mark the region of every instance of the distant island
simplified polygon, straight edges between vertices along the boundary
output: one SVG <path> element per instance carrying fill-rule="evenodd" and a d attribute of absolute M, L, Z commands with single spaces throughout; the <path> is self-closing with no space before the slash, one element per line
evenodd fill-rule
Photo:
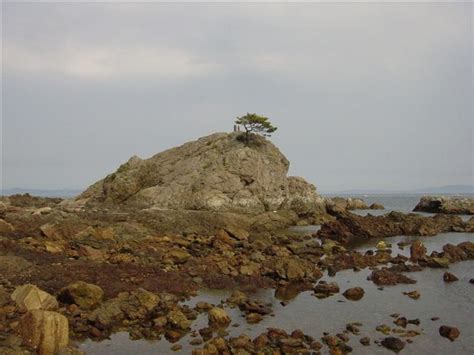
<path fill-rule="evenodd" d="M 327 191 L 321 190 L 322 195 L 331 195 L 335 194 L 340 195 L 359 195 L 370 194 L 374 195 L 379 194 L 442 194 L 474 194 L 474 185 L 444 185 L 446 186 L 434 187 L 423 188 L 408 190 L 385 190 L 363 189 L 351 189 L 335 191 Z"/>

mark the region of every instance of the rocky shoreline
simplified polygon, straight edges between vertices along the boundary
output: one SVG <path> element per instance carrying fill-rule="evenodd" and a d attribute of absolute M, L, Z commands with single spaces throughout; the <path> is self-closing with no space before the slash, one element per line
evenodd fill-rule
<path fill-rule="evenodd" d="M 223 337 L 219 329 L 227 327 L 230 322 L 221 309 L 210 311 L 220 305 L 200 304 L 190 308 L 182 304 L 202 288 L 241 289 L 227 302 L 242 309 L 248 324 L 258 323 L 272 311 L 264 305 L 253 302 L 246 293 L 261 288 L 285 289 L 296 284 L 299 291 L 313 289 L 317 298 L 324 298 L 341 292 L 340 285 L 319 281 L 324 273 L 332 275 L 344 270 L 374 269 L 369 279 L 378 286 L 412 283 L 412 279 L 404 274 L 429 268 L 447 268 L 450 264 L 474 259 L 474 244 L 468 241 L 457 245 L 447 244 L 442 249 L 428 255 L 421 241 L 410 244 L 411 257 L 391 256 L 390 245 L 379 245 L 376 251 L 358 252 L 350 246 L 361 240 L 404 234 L 409 235 L 430 236 L 443 232 L 473 232 L 472 219 L 466 223 L 456 216 L 440 215 L 430 217 L 392 212 L 383 216 L 359 216 L 346 211 L 333 213 L 332 220 L 322 224 L 321 230 L 310 235 L 300 235 L 286 230 L 287 223 L 282 223 L 282 228 L 269 231 L 261 227 L 248 229 L 227 227 L 206 235 L 187 232 L 180 235 L 167 235 L 153 229 L 153 223 L 145 223 L 142 213 L 113 210 L 71 212 L 63 207 L 61 201 L 23 196 L 14 196 L 2 203 L 0 264 L 2 292 L 1 323 L 2 351 L 28 350 L 34 345 L 48 349 L 64 346 L 65 333 L 73 342 L 88 338 L 97 340 L 104 339 L 118 331 L 128 331 L 133 339 L 159 339 L 163 337 L 173 342 L 190 333 L 189 326 L 199 313 L 209 313 L 209 330 L 203 329 L 192 344 L 205 344 L 196 354 L 243 349 L 251 353 L 274 350 L 285 352 L 317 351 L 326 346 L 334 353 L 345 353 L 350 350 L 344 341 L 345 337 L 329 334 L 318 340 L 296 331 L 290 334 L 274 328 L 254 339 L 244 338 L 230 339 Z M 55 344 L 38 344 L 39 340 L 23 340 L 23 324 L 38 324 L 38 331 L 59 333 Z M 24 293 L 24 288 L 31 294 L 22 299 L 42 299 L 41 304 L 32 309 L 17 298 L 14 293 Z M 356 300 L 363 296 L 363 289 L 344 291 L 345 298 Z M 396 340 L 386 340 L 381 346 L 400 346 Z M 267 223 L 279 222 L 279 214 L 271 214 Z M 54 324 L 55 330 L 40 329 L 45 324 Z M 73 348 L 64 348 L 71 353 L 78 352 Z M 45 349 L 43 353 L 55 353 Z"/>

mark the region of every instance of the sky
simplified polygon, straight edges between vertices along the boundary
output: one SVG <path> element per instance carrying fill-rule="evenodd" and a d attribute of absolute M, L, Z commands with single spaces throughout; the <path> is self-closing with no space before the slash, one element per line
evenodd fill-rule
<path fill-rule="evenodd" d="M 469 3 L 219 3 L 2 3 L 2 171 L 0 184 L 3 188 L 82 189 L 111 172 L 133 155 L 146 158 L 166 149 L 214 132 L 232 131 L 234 117 L 250 112 L 268 116 L 278 129 L 271 139 L 290 160 L 290 174 L 304 177 L 324 192 L 350 189 L 395 190 L 458 184 L 473 184 L 473 50 L 472 29 L 473 5 Z"/>

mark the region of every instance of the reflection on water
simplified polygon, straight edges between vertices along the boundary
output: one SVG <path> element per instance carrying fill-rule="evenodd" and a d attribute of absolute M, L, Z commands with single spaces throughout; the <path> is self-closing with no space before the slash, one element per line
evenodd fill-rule
<path fill-rule="evenodd" d="M 263 332 L 269 327 L 276 327 L 291 331 L 295 329 L 301 329 L 307 334 L 320 338 L 325 330 L 334 333 L 343 331 L 348 322 L 359 322 L 363 323 L 360 336 L 352 336 L 348 344 L 354 348 L 354 353 L 392 354 L 385 349 L 374 344 L 367 348 L 361 346 L 358 340 L 364 336 L 370 336 L 374 340 L 383 338 L 382 334 L 375 331 L 376 326 L 382 324 L 393 326 L 390 314 L 397 313 L 410 319 L 419 318 L 422 324 L 418 327 L 410 325 L 407 328 L 421 330 L 422 335 L 414 338 L 412 344 L 406 344 L 405 353 L 416 354 L 471 354 L 474 347 L 474 328 L 470 315 L 474 314 L 474 286 L 469 283 L 469 279 L 474 277 L 474 261 L 467 261 L 451 265 L 450 271 L 458 277 L 459 281 L 445 284 L 442 277 L 445 269 L 428 269 L 409 275 L 418 281 L 413 285 L 401 285 L 386 287 L 381 290 L 375 285 L 366 280 L 371 271 L 367 269 L 357 272 L 350 270 L 337 273 L 335 277 L 323 276 L 324 280 L 337 282 L 341 290 L 340 294 L 324 299 L 318 299 L 312 295 L 312 291 L 301 292 L 298 285 L 275 290 L 262 290 L 250 295 L 251 298 L 271 304 L 274 316 L 267 316 L 260 324 L 248 325 L 238 308 L 226 308 L 234 323 L 238 322 L 240 327 L 228 327 L 229 337 L 244 334 L 254 337 Z M 142 354 L 171 354 L 170 345 L 166 340 L 151 342 L 141 340 L 132 342 L 125 333 L 117 333 L 109 340 L 98 343 L 87 341 L 80 348 L 90 354 L 129 354 L 136 351 Z M 474 239 L 474 235 L 463 233 L 447 233 L 432 237 L 411 237 L 401 236 L 384 239 L 393 244 L 392 255 L 401 254 L 407 255 L 409 247 L 402 251 L 396 244 L 400 242 L 410 242 L 418 238 L 422 239 L 429 252 L 441 249 L 444 244 L 449 243 L 455 244 Z M 231 292 L 219 290 L 202 290 L 199 295 L 186 303 L 191 306 L 202 300 L 216 305 L 228 297 Z M 461 335 L 454 343 L 438 335 L 438 329 L 443 324 L 455 326 L 460 329 Z M 364 287 L 365 295 L 360 301 L 354 302 L 346 300 L 341 294 L 349 287 Z M 192 329 L 197 330 L 207 326 L 207 314 L 202 314 L 193 323 Z M 188 353 L 194 348 L 188 343 L 192 339 L 189 335 L 177 342 L 184 347 L 180 353 Z M 405 296 L 401 292 L 417 290 L 422 294 L 418 301 Z M 373 247 L 378 241 L 374 240 L 358 248 L 362 252 Z M 439 321 L 432 321 L 431 317 L 440 317 Z"/>

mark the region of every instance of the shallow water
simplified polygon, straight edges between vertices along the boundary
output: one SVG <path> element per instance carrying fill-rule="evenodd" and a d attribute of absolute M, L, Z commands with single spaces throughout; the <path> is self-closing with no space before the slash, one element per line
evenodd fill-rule
<path fill-rule="evenodd" d="M 269 327 L 282 328 L 290 332 L 295 329 L 301 329 L 307 334 L 319 339 L 325 330 L 332 333 L 342 332 L 348 322 L 359 322 L 363 323 L 360 336 L 352 336 L 348 344 L 354 348 L 354 353 L 375 354 L 391 354 L 385 349 L 373 343 L 369 348 L 359 344 L 359 339 L 364 336 L 369 336 L 373 340 L 380 340 L 385 336 L 375 330 L 376 325 L 385 324 L 395 327 L 389 314 L 397 313 L 410 319 L 420 318 L 421 326 L 408 325 L 407 329 L 416 329 L 422 331 L 422 335 L 413 338 L 413 343 L 406 346 L 405 352 L 415 354 L 444 354 L 450 352 L 454 354 L 472 354 L 474 347 L 474 327 L 470 315 L 474 314 L 474 285 L 469 284 L 469 279 L 474 277 L 474 261 L 467 261 L 451 265 L 450 271 L 460 278 L 457 282 L 445 283 L 442 278 L 445 269 L 427 269 L 407 275 L 417 280 L 417 284 L 392 286 L 379 290 L 377 286 L 366 280 L 371 271 L 367 269 L 357 272 L 350 270 L 337 273 L 335 277 L 323 276 L 324 280 L 337 282 L 341 289 L 341 293 L 323 300 L 315 298 L 310 291 L 300 293 L 285 306 L 281 305 L 273 290 L 262 290 L 249 296 L 272 305 L 274 316 L 267 316 L 260 324 L 248 325 L 239 309 L 226 308 L 234 323 L 238 322 L 240 326 L 226 328 L 232 337 L 244 334 L 254 337 L 265 331 Z M 109 340 L 99 342 L 87 341 L 80 346 L 88 354 L 129 354 L 133 352 L 144 354 L 164 354 L 171 353 L 171 344 L 164 340 L 152 342 L 143 340 L 135 341 L 129 340 L 127 333 L 117 333 Z M 438 250 L 446 243 L 457 244 L 464 241 L 474 240 L 474 235 L 463 233 L 447 233 L 432 237 L 421 238 L 429 251 Z M 218 304 L 230 295 L 231 291 L 213 290 L 203 290 L 186 304 L 193 306 L 200 301 Z M 462 334 L 456 341 L 452 342 L 440 336 L 438 330 L 440 325 L 451 325 L 459 328 Z M 346 288 L 361 286 L 365 291 L 364 297 L 356 302 L 346 300 L 342 295 Z M 401 241 L 409 241 L 419 238 L 400 236 L 383 239 L 393 244 L 393 256 L 398 253 L 407 255 L 409 249 L 402 250 L 395 244 Z M 192 329 L 197 330 L 207 326 L 207 314 L 202 314 L 193 322 Z M 177 343 L 183 346 L 181 353 L 188 353 L 194 348 L 188 344 L 192 338 L 188 334 Z M 420 300 L 412 300 L 401 292 L 417 290 L 422 294 Z M 376 244 L 375 240 L 356 249 L 363 251 L 370 249 Z M 441 318 L 437 321 L 430 321 L 434 316 Z"/>

